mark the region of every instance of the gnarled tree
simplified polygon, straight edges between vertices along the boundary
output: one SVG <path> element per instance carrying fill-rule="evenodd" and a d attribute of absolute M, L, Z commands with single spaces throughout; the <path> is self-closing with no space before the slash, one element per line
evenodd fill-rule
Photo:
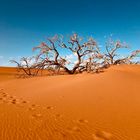
<path fill-rule="evenodd" d="M 106 43 L 106 51 L 104 59 L 105 60 L 104 62 L 110 65 L 123 64 L 128 64 L 132 63 L 132 59 L 134 59 L 139 53 L 140 55 L 140 50 L 133 51 L 131 54 L 125 57 L 119 58 L 118 56 L 120 55 L 116 52 L 119 50 L 124 48 L 128 48 L 128 44 L 127 46 L 126 44 L 119 41 L 113 41 L 112 39 L 108 39 L 110 40 Z"/>
<path fill-rule="evenodd" d="M 84 70 L 87 70 L 87 63 L 85 63 L 85 59 L 86 60 L 93 58 L 92 59 L 100 55 L 101 55 L 99 49 L 95 40 L 91 37 L 87 40 L 89 41 L 84 42 L 77 34 L 73 34 L 70 38 L 70 40 L 66 43 L 63 42 L 63 38 L 56 35 L 54 37 L 50 38 L 47 39 L 47 42 L 45 42 L 41 43 L 38 47 L 34 47 L 33 50 L 35 50 L 39 49 L 40 51 L 39 56 L 38 54 L 37 58 L 44 57 L 43 61 L 45 61 L 45 64 L 49 66 L 56 66 L 65 70 L 67 73 L 72 74 L 76 73 L 77 71 L 80 72 Z M 67 62 L 69 61 L 61 56 L 60 57 L 59 49 L 62 48 L 68 51 L 70 51 L 76 56 L 77 60 L 75 64 L 71 69 L 67 67 Z"/>
<path fill-rule="evenodd" d="M 17 65 L 17 69 L 19 73 L 22 73 L 20 74 L 18 75 L 20 76 L 34 76 L 38 75 L 39 71 L 44 69 L 45 66 L 43 62 L 41 60 L 41 63 L 36 61 L 37 60 L 33 57 L 24 57 L 22 58 L 21 58 L 19 62 L 15 60 L 11 60 L 11 63 L 15 63 Z"/>
<path fill-rule="evenodd" d="M 91 37 L 86 40 L 83 39 L 76 34 L 74 34 L 66 41 L 64 41 L 63 37 L 58 35 L 53 36 L 55 37 L 47 38 L 46 42 L 42 42 L 39 46 L 33 48 L 33 52 L 38 50 L 38 55 L 32 58 L 27 58 L 23 57 L 19 62 L 12 60 L 12 62 L 16 63 L 18 67 L 19 71 L 21 71 L 25 73 L 25 74 L 29 76 L 33 76 L 38 75 L 39 71 L 45 69 L 45 68 L 53 70 L 56 74 L 56 72 L 60 74 L 61 70 L 65 71 L 69 74 L 79 73 L 84 71 L 91 72 L 99 72 L 99 70 L 101 70 L 105 68 L 107 68 L 111 65 L 122 64 L 131 64 L 135 62 L 131 61 L 139 54 L 140 54 L 140 50 L 133 51 L 130 55 L 124 57 L 120 57 L 117 51 L 123 48 L 128 48 L 128 45 L 119 41 L 114 41 L 110 39 L 106 44 L 106 53 L 101 53 L 100 49 L 98 46 L 96 41 Z M 65 56 L 68 54 L 73 55 L 76 59 L 71 62 L 68 57 Z M 34 58 L 34 63 L 30 63 Z M 61 53 L 64 52 L 64 54 Z"/>

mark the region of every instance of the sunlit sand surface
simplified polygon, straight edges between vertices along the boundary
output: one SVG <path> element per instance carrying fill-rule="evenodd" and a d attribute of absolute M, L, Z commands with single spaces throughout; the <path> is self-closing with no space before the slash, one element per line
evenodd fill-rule
<path fill-rule="evenodd" d="M 98 74 L 86 74 L 86 73 L 74 75 L 45 76 L 20 79 L 15 76 L 16 72 L 15 68 L 0 68 L 0 140 L 140 140 L 140 66 L 114 66 Z"/>

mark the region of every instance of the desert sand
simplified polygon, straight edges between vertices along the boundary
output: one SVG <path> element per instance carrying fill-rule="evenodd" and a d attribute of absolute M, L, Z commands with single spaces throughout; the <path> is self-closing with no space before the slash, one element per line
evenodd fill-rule
<path fill-rule="evenodd" d="M 120 66 L 113 66 L 101 73 L 97 74 L 88 74 L 86 73 L 74 75 L 45 76 L 28 78 L 18 78 L 15 76 L 16 72 L 15 68 L 0 68 L 0 140 L 140 140 L 140 66 L 132 65 L 124 65 Z"/>

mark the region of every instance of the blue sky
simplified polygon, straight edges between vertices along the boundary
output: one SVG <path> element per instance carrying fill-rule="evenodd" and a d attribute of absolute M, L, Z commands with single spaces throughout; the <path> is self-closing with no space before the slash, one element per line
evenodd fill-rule
<path fill-rule="evenodd" d="M 65 36 L 69 35 L 73 32 L 78 33 L 84 37 L 91 36 L 91 35 L 103 46 L 105 42 L 105 36 L 110 36 L 110 34 L 113 34 L 113 38 L 122 40 L 128 43 L 133 49 L 131 50 L 140 49 L 140 0 L 22 0 L 24 1 L 16 0 L 0 0 L 0 65 L 6 66 L 11 65 L 8 61 L 13 58 L 18 59 L 23 56 L 28 56 L 33 55 L 32 47 L 37 46 L 40 42 L 45 40 L 49 36 L 56 34 L 62 34 Z"/>

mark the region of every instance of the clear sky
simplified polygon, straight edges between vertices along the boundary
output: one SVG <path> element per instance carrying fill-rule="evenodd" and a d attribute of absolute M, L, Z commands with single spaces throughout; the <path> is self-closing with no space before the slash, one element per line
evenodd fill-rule
<path fill-rule="evenodd" d="M 49 36 L 56 34 L 62 34 L 66 36 L 72 34 L 70 33 L 75 32 L 85 37 L 92 35 L 101 45 L 104 45 L 105 37 L 113 34 L 113 38 L 119 39 L 126 42 L 134 49 L 140 49 L 140 0 L 0 0 L 0 65 L 9 65 L 8 60 L 13 58 L 17 59 L 20 57 L 33 55 L 32 51 L 32 47 L 37 46 L 40 42 L 45 40 Z"/>

